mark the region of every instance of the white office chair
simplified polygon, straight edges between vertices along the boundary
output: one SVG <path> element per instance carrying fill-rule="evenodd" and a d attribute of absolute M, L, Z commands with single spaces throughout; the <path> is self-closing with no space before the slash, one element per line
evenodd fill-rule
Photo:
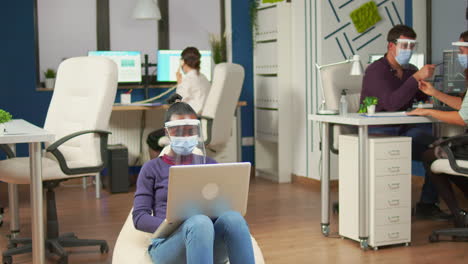
<path fill-rule="evenodd" d="M 343 89 L 346 89 L 347 94 L 348 110 L 349 113 L 358 113 L 360 102 L 360 95 L 362 88 L 362 84 L 363 76 L 354 76 L 350 74 L 352 63 L 348 63 L 346 64 L 341 64 L 330 67 L 322 68 L 320 71 L 322 83 L 323 93 L 326 105 L 326 109 L 339 111 L 341 93 Z M 332 151 L 336 153 L 338 148 L 338 139 L 340 134 L 346 134 L 357 133 L 357 131 L 354 127 L 334 125 L 330 131 L 332 133 L 331 139 L 334 141 L 330 144 Z"/>
<path fill-rule="evenodd" d="M 108 252 L 108 247 L 105 240 L 80 240 L 73 234 L 59 235 L 54 189 L 60 182 L 71 178 L 82 177 L 100 172 L 105 166 L 107 151 L 107 137 L 109 132 L 102 130 L 107 128 L 117 88 L 117 67 L 112 60 L 102 57 L 78 57 L 64 60 L 58 68 L 57 77 L 54 91 L 47 114 L 44 129 L 56 135 L 57 141 L 45 143 L 47 153 L 42 159 L 43 184 L 47 191 L 47 231 L 46 248 L 60 257 L 59 263 L 67 263 L 68 259 L 67 254 L 63 247 L 91 246 L 95 245 L 100 246 L 101 252 Z M 0 161 L 0 181 L 16 184 L 30 184 L 29 157 L 8 159 Z M 13 255 L 31 251 L 30 239 L 10 239 L 10 245 L 14 247 L 3 252 L 3 263 L 11 263 Z M 18 244 L 26 244 L 18 248 Z"/>
<path fill-rule="evenodd" d="M 244 70 L 241 65 L 232 63 L 220 63 L 215 66 L 214 71 L 212 84 L 201 114 L 201 120 L 204 131 L 204 135 L 206 136 L 205 143 L 208 149 L 215 150 L 224 146 L 228 141 L 231 135 L 233 119 L 242 88 L 244 77 Z"/>
<path fill-rule="evenodd" d="M 447 139 L 439 143 L 440 147 L 447 153 L 448 159 L 438 159 L 432 163 L 431 167 L 432 173 L 443 174 L 447 174 L 460 176 L 464 177 L 468 177 L 468 160 L 464 160 L 456 159 L 454 154 L 452 150 L 454 146 L 464 145 L 468 145 L 468 134 L 464 134 L 456 136 Z M 429 242 L 435 242 L 439 241 L 439 236 L 448 236 L 453 239 L 458 238 L 468 238 L 468 228 L 451 228 L 438 230 L 434 230 L 429 237 Z M 444 177 L 443 175 L 440 177 Z"/>

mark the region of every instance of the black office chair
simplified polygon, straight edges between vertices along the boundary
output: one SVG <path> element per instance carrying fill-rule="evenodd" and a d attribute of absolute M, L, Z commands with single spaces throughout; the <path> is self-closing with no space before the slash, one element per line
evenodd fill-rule
<path fill-rule="evenodd" d="M 468 134 L 464 134 L 452 137 L 451 137 L 439 143 L 439 146 L 447 153 L 448 159 L 438 159 L 432 163 L 431 170 L 433 173 L 455 175 L 464 177 L 468 177 L 468 157 L 466 151 L 460 151 L 460 147 L 468 146 Z M 439 241 L 440 236 L 446 236 L 450 237 L 455 241 L 461 240 L 468 241 L 468 226 L 463 227 L 457 227 L 438 230 L 434 230 L 429 237 L 429 242 L 435 242 Z"/>

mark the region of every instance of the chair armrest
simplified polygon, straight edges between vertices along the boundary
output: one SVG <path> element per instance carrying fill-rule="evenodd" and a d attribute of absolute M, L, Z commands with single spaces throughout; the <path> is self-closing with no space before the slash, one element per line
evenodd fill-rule
<path fill-rule="evenodd" d="M 207 133 L 206 138 L 204 144 L 205 142 L 205 146 L 206 145 L 210 144 L 212 137 L 212 132 L 213 118 L 205 116 L 200 116 L 200 120 L 206 120 L 207 122 Z"/>
<path fill-rule="evenodd" d="M 444 145 L 454 146 L 459 145 L 463 145 L 468 144 L 468 134 L 462 134 L 460 135 L 459 135 L 447 138 L 438 142 L 434 143 L 433 146 L 438 146 L 438 145 L 442 147 Z"/>
<path fill-rule="evenodd" d="M 6 154 L 8 158 L 14 158 L 15 156 L 15 155 L 12 149 L 6 144 L 0 144 L 0 150 L 1 150 Z"/>
<path fill-rule="evenodd" d="M 444 150 L 447 155 L 449 163 L 452 169 L 456 172 L 464 174 L 468 174 L 468 168 L 462 167 L 461 167 L 457 164 L 455 156 L 453 152 L 452 147 L 468 144 L 468 134 L 461 134 L 463 135 L 459 135 L 451 137 L 434 144 L 435 146 L 439 146 Z"/>
<path fill-rule="evenodd" d="M 49 146 L 46 151 L 52 153 L 58 161 L 61 169 L 64 173 L 68 175 L 72 175 L 90 173 L 96 173 L 101 171 L 106 166 L 107 158 L 107 146 L 108 136 L 111 132 L 100 130 L 84 130 L 86 131 L 81 131 L 70 134 L 61 138 Z M 58 149 L 58 147 L 67 141 L 78 136 L 93 133 L 100 135 L 100 150 L 101 154 L 102 164 L 93 167 L 89 167 L 69 168 L 65 159 L 62 153 Z"/>

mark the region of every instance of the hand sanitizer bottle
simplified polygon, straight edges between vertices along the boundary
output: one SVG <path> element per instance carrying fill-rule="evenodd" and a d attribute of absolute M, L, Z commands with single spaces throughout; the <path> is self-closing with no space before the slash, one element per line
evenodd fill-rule
<path fill-rule="evenodd" d="M 339 111 L 340 115 L 347 115 L 348 113 L 348 104 L 346 94 L 346 89 L 343 89 L 341 93 L 340 103 L 339 107 Z"/>

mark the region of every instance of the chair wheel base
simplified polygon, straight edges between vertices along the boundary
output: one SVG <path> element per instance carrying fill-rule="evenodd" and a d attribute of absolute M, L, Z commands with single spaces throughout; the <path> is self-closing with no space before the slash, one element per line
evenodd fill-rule
<path fill-rule="evenodd" d="M 431 234 L 428 239 L 429 239 L 429 242 L 434 243 L 434 242 L 438 242 L 439 240 L 439 236 L 435 234 Z"/>
<path fill-rule="evenodd" d="M 12 261 L 12 257 L 10 256 L 4 256 L 3 255 L 2 264 L 10 264 L 14 263 Z"/>

